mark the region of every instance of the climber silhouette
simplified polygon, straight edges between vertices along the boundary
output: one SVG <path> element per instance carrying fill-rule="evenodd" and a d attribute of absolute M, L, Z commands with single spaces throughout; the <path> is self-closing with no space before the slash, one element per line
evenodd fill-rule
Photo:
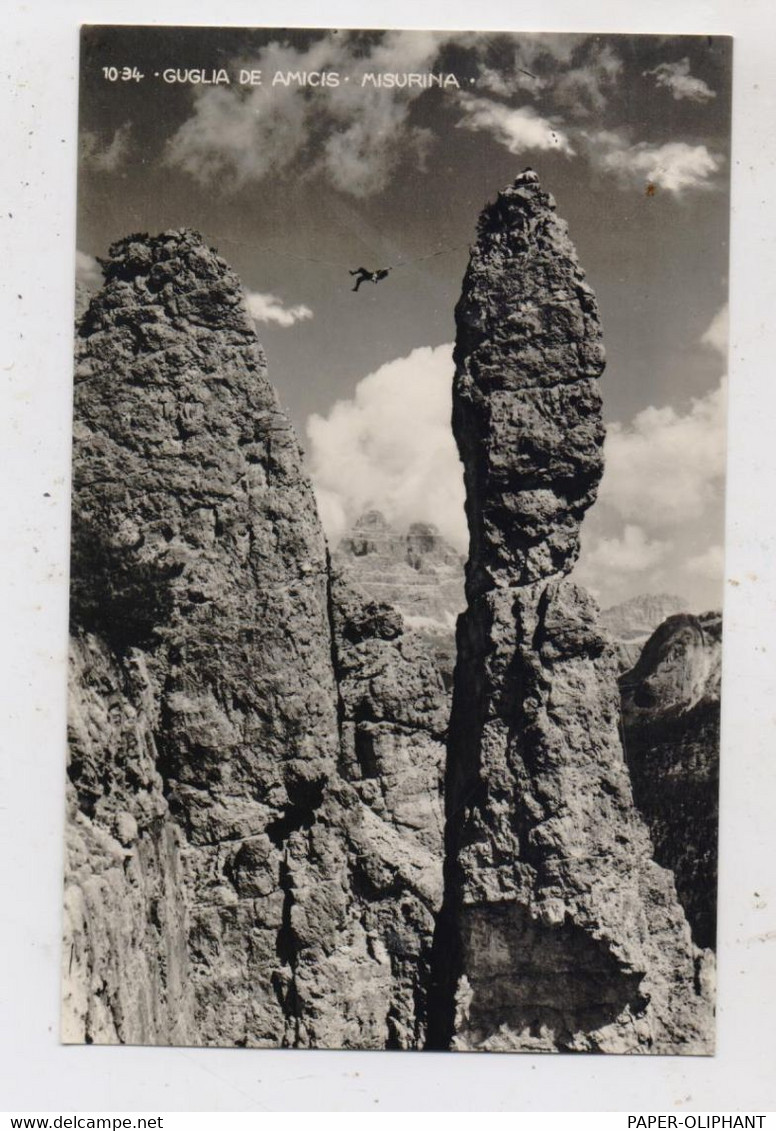
<path fill-rule="evenodd" d="M 348 272 L 353 276 L 357 276 L 355 284 L 352 290 L 357 291 L 363 282 L 370 281 L 376 284 L 386 278 L 390 272 L 391 268 L 370 271 L 363 267 Z"/>

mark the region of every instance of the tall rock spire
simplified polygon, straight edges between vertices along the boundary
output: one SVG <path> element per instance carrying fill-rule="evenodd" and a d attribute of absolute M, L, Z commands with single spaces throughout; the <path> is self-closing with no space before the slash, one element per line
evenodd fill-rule
<path fill-rule="evenodd" d="M 441 780 L 446 695 L 435 666 L 404 633 L 400 616 L 333 578 L 312 490 L 290 422 L 279 406 L 237 277 L 196 233 L 184 230 L 119 240 L 105 263 L 106 284 L 78 323 L 75 401 L 72 572 L 73 645 L 65 960 L 65 1040 L 88 1042 L 320 1047 L 412 1047 L 424 1042 L 426 973 L 435 913 L 441 900 Z"/>
<path fill-rule="evenodd" d="M 595 296 L 577 262 L 565 222 L 556 216 L 553 198 L 543 192 L 534 173 L 524 173 L 481 214 L 476 249 L 470 260 L 457 309 L 456 368 L 453 425 L 464 465 L 470 535 L 469 592 L 471 596 L 497 585 L 523 585 L 572 568 L 578 554 L 580 520 L 594 499 L 603 468 L 601 402 L 597 379 L 604 369 L 604 354 Z"/>
<path fill-rule="evenodd" d="M 121 710 L 126 667 L 142 659 L 155 707 L 141 742 L 125 732 L 117 754 L 130 771 L 143 748 L 164 781 L 155 821 L 136 814 L 139 846 L 155 839 L 160 818 L 172 822 L 182 858 L 177 885 L 187 887 L 187 920 L 178 946 L 194 1004 L 188 1039 L 192 1044 L 305 1044 L 305 1001 L 311 966 L 334 999 L 327 963 L 336 936 L 350 938 L 349 908 L 341 893 L 345 851 L 332 829 L 337 802 L 326 788 L 340 757 L 335 684 L 331 661 L 326 547 L 294 433 L 266 376 L 266 365 L 235 274 L 194 232 L 178 229 L 155 237 L 133 236 L 114 244 L 104 265 L 105 285 L 79 322 L 76 364 L 71 614 L 76 639 L 108 651 L 118 687 L 113 697 Z M 99 824 L 115 801 L 117 768 L 106 765 L 95 783 L 87 781 L 82 739 L 71 744 L 71 775 L 83 813 L 88 789 L 96 795 L 86 809 Z M 141 1011 L 129 1002 L 112 1029 L 100 1026 L 92 1039 L 169 1041 L 169 1029 L 142 1027 Z M 86 923 L 82 932 L 84 952 L 99 945 L 99 930 Z M 318 841 L 317 863 L 308 865 L 310 837 Z M 307 892 L 316 888 L 317 909 L 311 914 Z M 117 934 L 114 952 L 134 945 Z M 155 856 L 166 868 L 167 856 L 160 847 Z"/>
<path fill-rule="evenodd" d="M 446 786 L 447 833 L 445 905 L 436 934 L 433 1045 L 468 1049 L 690 1052 L 711 1051 L 708 958 L 695 948 L 669 872 L 654 864 L 649 836 L 635 809 L 621 745 L 616 660 L 591 596 L 566 578 L 578 557 L 580 521 L 595 497 L 603 465 L 603 428 L 597 378 L 605 365 L 597 306 L 551 196 L 542 191 L 535 174 L 526 172 L 483 212 L 457 312 L 453 425 L 465 470 L 470 541 L 466 611 L 460 619 Z"/>

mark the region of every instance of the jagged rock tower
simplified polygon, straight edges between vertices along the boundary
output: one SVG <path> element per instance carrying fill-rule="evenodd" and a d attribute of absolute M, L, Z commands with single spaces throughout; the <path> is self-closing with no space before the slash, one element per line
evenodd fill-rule
<path fill-rule="evenodd" d="M 598 607 L 586 592 L 566 578 L 578 556 L 580 522 L 595 496 L 602 469 L 603 428 L 597 379 L 605 366 L 597 306 L 553 201 L 531 172 L 520 177 L 484 211 L 457 309 L 453 427 L 465 469 L 470 540 L 466 611 L 460 618 L 446 785 L 447 830 L 445 907 L 436 932 L 433 1046 L 472 1049 L 701 1053 L 712 1050 L 707 958 L 695 948 L 670 873 L 654 863 L 649 835 L 635 809 L 618 731 L 619 707 L 614 650 L 597 623 Z"/>
<path fill-rule="evenodd" d="M 603 434 L 597 381 L 604 364 L 596 305 L 550 197 L 524 175 L 484 212 L 459 305 L 453 425 L 465 467 L 471 544 L 448 740 L 444 906 L 441 784 L 448 702 L 438 663 L 401 615 L 331 564 L 292 426 L 278 405 L 236 275 L 194 232 L 175 231 L 119 241 L 105 262 L 105 284 L 78 322 L 73 467 L 71 710 L 62 1036 L 68 1041 L 259 1046 L 704 1052 L 710 1049 L 709 967 L 691 937 L 670 873 L 654 863 L 649 835 L 635 810 L 620 742 L 616 660 L 591 598 L 566 578 L 578 554 L 579 527 L 601 475 Z M 414 529 L 407 549 L 420 565 L 433 532 Z"/>
<path fill-rule="evenodd" d="M 72 566 L 72 655 L 64 1037 L 74 1041 L 379 1048 L 416 1046 L 424 1040 L 426 974 L 435 913 L 441 898 L 441 773 L 445 694 L 434 664 L 404 638 L 401 617 L 331 576 L 324 538 L 293 430 L 277 402 L 236 275 L 194 232 L 173 231 L 119 241 L 105 263 L 105 287 L 92 301 L 78 325 L 75 398 Z"/>

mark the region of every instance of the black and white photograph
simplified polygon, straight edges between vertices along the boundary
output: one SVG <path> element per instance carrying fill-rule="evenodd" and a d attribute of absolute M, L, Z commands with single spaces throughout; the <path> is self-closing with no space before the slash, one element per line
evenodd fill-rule
<path fill-rule="evenodd" d="M 61 1040 L 67 1044 L 713 1056 L 715 1049 L 718 822 L 725 472 L 732 41 L 728 36 L 91 25 L 81 28 L 70 586 L 70 655 Z"/>

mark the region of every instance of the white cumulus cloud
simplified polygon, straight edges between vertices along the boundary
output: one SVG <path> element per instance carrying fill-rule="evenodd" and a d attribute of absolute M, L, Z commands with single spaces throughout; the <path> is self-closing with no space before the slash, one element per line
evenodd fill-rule
<path fill-rule="evenodd" d="M 583 53 L 583 60 L 579 65 L 561 73 L 555 83 L 555 96 L 558 104 L 573 110 L 581 117 L 591 113 L 601 113 L 606 107 L 612 90 L 623 72 L 623 62 L 609 44 L 601 46 L 591 42 Z"/>
<path fill-rule="evenodd" d="M 510 97 L 520 91 L 534 96 L 552 86 L 558 73 L 569 67 L 574 50 L 584 43 L 586 37 L 568 34 L 526 33 L 517 38 L 509 37 L 509 51 L 498 67 L 489 62 L 492 39 L 473 35 L 469 43 L 463 35 L 460 39 L 479 56 L 481 67 L 477 82 L 478 87 L 503 97 Z"/>
<path fill-rule="evenodd" d="M 93 131 L 85 130 L 81 132 L 79 140 L 80 160 L 82 166 L 99 172 L 114 172 L 123 164 L 128 154 L 132 127 L 130 122 L 126 122 L 116 130 L 111 140 L 107 144 Z"/>
<path fill-rule="evenodd" d="M 368 508 L 380 509 L 390 521 L 402 526 L 414 521 L 432 521 L 451 542 L 463 550 L 467 543 L 462 469 L 450 426 L 453 376 L 452 345 L 422 347 L 384 365 L 359 382 L 351 399 L 337 402 L 327 416 L 312 415 L 307 422 L 309 465 L 323 523 L 331 543 L 335 545 L 344 531 Z"/>
<path fill-rule="evenodd" d="M 432 142 L 431 130 L 409 125 L 410 104 L 423 92 L 419 87 L 379 88 L 364 80 L 368 74 L 423 73 L 431 70 L 445 35 L 429 31 L 392 31 L 387 34 L 365 54 L 348 55 L 342 62 L 342 69 L 347 71 L 350 81 L 327 91 L 327 110 L 334 122 L 325 144 L 320 165 L 337 189 L 363 198 L 381 190 L 403 157 L 413 155 L 422 169 Z"/>
<path fill-rule="evenodd" d="M 203 184 L 219 183 L 222 188 L 239 188 L 285 171 L 308 176 L 311 171 L 324 173 L 339 190 L 361 198 L 381 190 L 401 161 L 412 155 L 422 167 L 432 137 L 429 130 L 409 124 L 410 104 L 424 92 L 422 86 L 379 88 L 364 78 L 370 73 L 431 71 L 445 37 L 440 32 L 386 32 L 367 48 L 356 37 L 328 33 L 301 51 L 278 40 L 268 44 L 250 60 L 236 60 L 234 66 L 263 72 L 263 85 L 250 88 L 209 87 L 195 90 L 193 111 L 168 143 L 166 159 Z M 313 97 L 305 97 L 299 85 L 303 75 L 340 74 L 340 85 L 321 83 L 310 88 Z M 317 153 L 317 159 L 309 163 L 310 153 Z"/>
<path fill-rule="evenodd" d="M 678 196 L 689 190 L 708 188 L 712 177 L 720 170 L 723 160 L 704 145 L 693 145 L 683 142 L 670 142 L 660 145 L 644 142 L 630 144 L 620 132 L 600 131 L 593 135 L 587 135 L 591 158 L 603 171 L 613 174 L 626 183 L 651 184 Z"/>
<path fill-rule="evenodd" d="M 729 328 L 729 309 L 726 303 L 716 314 L 701 338 L 701 343 L 710 347 L 726 358 L 728 350 Z"/>
<path fill-rule="evenodd" d="M 714 544 L 702 553 L 688 559 L 686 568 L 688 573 L 717 582 L 723 576 L 724 568 L 724 550 L 721 544 Z"/>
<path fill-rule="evenodd" d="M 704 397 L 694 400 L 684 414 L 671 407 L 650 407 L 637 414 L 630 424 L 615 423 L 609 426 L 605 446 L 605 470 L 599 494 L 599 502 L 611 508 L 625 520 L 649 525 L 655 529 L 676 527 L 700 517 L 708 504 L 720 497 L 725 472 L 725 381 Z"/>
<path fill-rule="evenodd" d="M 630 422 L 609 425 L 605 445 L 605 469 L 597 500 L 582 529 L 582 550 L 575 574 L 580 582 L 593 590 L 606 605 L 640 594 L 665 590 L 684 594 L 688 609 L 718 605 L 722 574 L 723 494 L 725 466 L 725 381 L 682 411 L 671 406 L 650 407 L 638 413 Z"/>
<path fill-rule="evenodd" d="M 168 142 L 166 158 L 169 164 L 178 166 L 204 186 L 219 180 L 226 187 L 240 187 L 252 181 L 259 181 L 272 171 L 283 172 L 295 158 L 306 138 L 306 102 L 294 87 L 275 87 L 264 97 L 263 87 L 251 88 L 246 95 L 225 87 L 197 88 L 193 112 Z M 269 69 L 285 65 L 292 70 L 294 60 L 277 48 L 273 51 L 268 48 L 263 62 Z M 312 57 L 310 67 L 318 67 L 322 61 Z"/>
<path fill-rule="evenodd" d="M 249 292 L 246 295 L 246 305 L 249 313 L 255 322 L 266 323 L 274 323 L 282 327 L 289 327 L 300 321 L 313 318 L 313 311 L 305 305 L 301 304 L 290 307 L 284 306 L 281 299 L 271 293 Z"/>
<path fill-rule="evenodd" d="M 678 61 L 661 63 L 653 69 L 644 71 L 645 76 L 653 75 L 657 85 L 669 91 L 675 100 L 688 100 L 700 103 L 706 102 L 716 97 L 715 93 L 706 82 L 690 74 L 690 59 L 686 57 Z"/>
<path fill-rule="evenodd" d="M 549 80 L 524 68 L 519 64 L 517 54 L 513 72 L 505 69 L 501 70 L 494 68 L 483 66 L 479 74 L 477 81 L 479 89 L 487 91 L 501 97 L 508 98 L 520 92 L 537 95 L 549 85 Z"/>
<path fill-rule="evenodd" d="M 102 270 L 96 258 L 78 249 L 76 253 L 76 280 L 84 285 L 90 290 L 96 290 L 101 288 L 103 284 L 103 275 Z"/>
<path fill-rule="evenodd" d="M 621 536 L 600 537 L 586 554 L 586 564 L 589 569 L 618 573 L 639 573 L 653 568 L 666 557 L 670 547 L 668 542 L 649 538 L 641 526 L 634 524 L 626 524 Z"/>
<path fill-rule="evenodd" d="M 493 38 L 474 40 L 471 45 L 481 58 L 481 69 L 477 81 L 478 88 L 507 99 L 522 94 L 543 98 L 580 118 L 605 108 L 609 96 L 623 69 L 622 62 L 609 44 L 601 45 L 594 37 L 582 35 L 527 33 L 501 42 L 500 64 L 494 65 Z"/>
<path fill-rule="evenodd" d="M 464 94 L 461 98 L 461 105 L 465 113 L 457 126 L 473 131 L 483 131 L 491 134 L 497 142 L 514 154 L 534 150 L 539 151 L 556 150 L 568 156 L 574 156 L 574 150 L 567 135 L 559 125 L 538 113 L 530 106 L 514 108 L 487 98 L 480 98 Z"/>

